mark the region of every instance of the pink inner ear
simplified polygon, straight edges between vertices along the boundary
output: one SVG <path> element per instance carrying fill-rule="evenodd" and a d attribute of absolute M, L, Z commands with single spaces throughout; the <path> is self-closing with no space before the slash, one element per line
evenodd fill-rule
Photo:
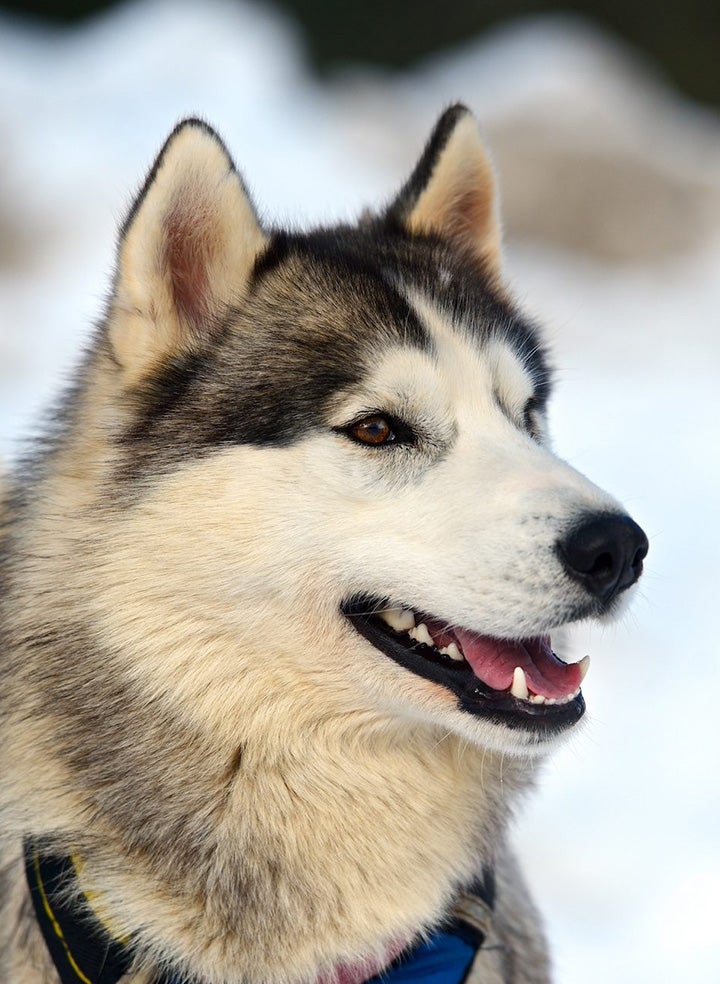
<path fill-rule="evenodd" d="M 491 222 L 493 199 L 488 195 L 482 194 L 479 188 L 471 188 L 453 198 L 451 214 L 446 218 L 451 236 L 464 247 L 484 253 L 488 247 L 492 247 L 493 242 L 486 242 L 486 234 Z"/>
<path fill-rule="evenodd" d="M 180 317 L 199 328 L 211 312 L 209 269 L 212 253 L 212 221 L 202 206 L 192 208 L 178 205 L 168 216 L 165 224 L 166 262 L 176 307 Z"/>

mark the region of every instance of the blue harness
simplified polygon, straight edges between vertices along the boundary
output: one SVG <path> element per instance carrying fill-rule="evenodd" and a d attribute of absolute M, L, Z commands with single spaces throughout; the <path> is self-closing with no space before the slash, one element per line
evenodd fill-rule
<path fill-rule="evenodd" d="M 76 883 L 76 872 L 71 858 L 42 854 L 37 846 L 27 839 L 24 846 L 26 875 L 37 920 L 62 984 L 116 984 L 130 969 L 133 955 L 130 947 L 111 937 L 73 887 Z M 367 980 L 364 984 L 464 984 L 476 955 L 485 942 L 494 901 L 494 877 L 487 872 L 462 898 L 451 920 L 442 925 L 428 938 L 404 951 L 383 971 Z M 154 984 L 188 984 L 170 974 L 156 980 Z"/>
<path fill-rule="evenodd" d="M 469 940 L 451 928 L 434 932 L 428 940 L 413 947 L 381 973 L 370 979 L 366 984 L 463 984 L 471 968 L 476 955 L 482 944 Z"/>

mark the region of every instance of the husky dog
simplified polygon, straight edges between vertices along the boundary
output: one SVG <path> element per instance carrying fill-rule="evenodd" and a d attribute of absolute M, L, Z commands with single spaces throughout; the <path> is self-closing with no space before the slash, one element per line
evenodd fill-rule
<path fill-rule="evenodd" d="M 475 942 L 457 981 L 543 983 L 551 976 L 540 923 L 507 846 L 507 821 L 542 760 L 581 720 L 585 663 L 564 663 L 552 653 L 550 636 L 567 622 L 612 614 L 641 572 L 647 539 L 618 503 L 550 452 L 544 419 L 552 375 L 538 330 L 513 306 L 503 282 L 498 204 L 493 175 L 473 114 L 456 105 L 441 117 L 411 177 L 390 206 L 351 225 L 297 233 L 263 228 L 225 146 L 205 123 L 187 119 L 169 137 L 121 231 L 115 279 L 107 311 L 46 442 L 8 484 L 0 542 L 1 826 L 0 980 L 5 984 L 191 981 L 195 984 L 357 984 L 385 970 L 391 976 L 461 922 Z"/>

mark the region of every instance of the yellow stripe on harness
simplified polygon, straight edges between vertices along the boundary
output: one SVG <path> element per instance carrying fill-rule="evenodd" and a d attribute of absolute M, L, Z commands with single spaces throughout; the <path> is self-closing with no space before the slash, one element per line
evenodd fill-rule
<path fill-rule="evenodd" d="M 84 984 L 94 984 L 85 975 L 81 970 L 76 963 L 65 939 L 60 926 L 50 905 L 42 879 L 40 869 L 39 855 L 36 851 L 33 861 L 33 865 L 37 884 L 42 901 L 43 906 L 56 934 L 62 945 L 66 954 L 68 962 L 80 981 Z"/>

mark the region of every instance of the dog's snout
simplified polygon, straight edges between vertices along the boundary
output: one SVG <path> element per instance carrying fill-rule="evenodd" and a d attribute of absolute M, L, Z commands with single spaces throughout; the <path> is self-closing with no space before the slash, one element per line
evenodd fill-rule
<path fill-rule="evenodd" d="M 642 573 L 643 561 L 648 551 L 648 541 L 644 532 L 629 516 L 613 514 L 594 514 L 573 527 L 563 540 L 558 543 L 558 552 L 570 576 L 582 583 L 590 593 L 606 605 L 621 592 L 636 582 Z"/>

